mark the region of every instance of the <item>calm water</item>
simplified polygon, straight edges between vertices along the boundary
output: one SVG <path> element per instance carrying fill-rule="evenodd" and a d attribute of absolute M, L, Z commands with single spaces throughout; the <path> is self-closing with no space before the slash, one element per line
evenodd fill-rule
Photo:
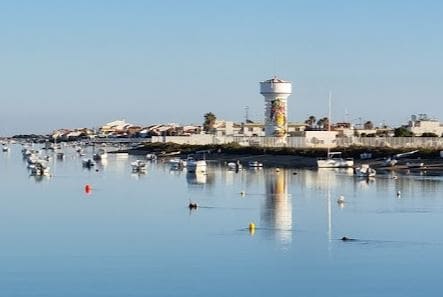
<path fill-rule="evenodd" d="M 99 172 L 82 168 L 81 159 L 72 148 L 66 149 L 67 155 L 63 161 L 52 160 L 51 171 L 54 176 L 40 179 L 30 177 L 20 152 L 21 146 L 15 145 L 11 151 L 0 155 L 0 180 L 2 189 L 0 203 L 0 296 L 281 296 L 434 296 L 439 291 L 443 258 L 443 178 L 438 176 L 401 176 L 395 180 L 386 175 L 368 183 L 349 176 L 346 172 L 301 170 L 277 172 L 273 169 L 231 172 L 215 164 L 208 169 L 208 175 L 190 175 L 185 172 L 173 171 L 164 163 L 151 163 L 145 176 L 131 174 L 130 163 L 134 158 L 118 158 L 109 154 L 107 161 L 98 165 Z M 190 198 L 203 207 L 191 212 L 187 207 Z M 249 222 L 255 222 L 257 229 L 253 235 L 248 232 Z M 360 240 L 350 242 L 339 241 L 342 235 Z M 341 194 L 345 197 L 344 207 L 340 207 L 336 201 Z M 84 184 L 92 184 L 92 194 L 84 193 Z"/>

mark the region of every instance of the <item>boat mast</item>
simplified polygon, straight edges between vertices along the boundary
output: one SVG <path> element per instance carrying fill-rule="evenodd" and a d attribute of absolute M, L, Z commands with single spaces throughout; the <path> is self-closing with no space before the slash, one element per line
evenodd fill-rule
<path fill-rule="evenodd" d="M 328 106 L 328 132 L 332 131 L 331 130 L 331 105 L 332 97 L 332 93 L 333 92 L 329 91 Z M 328 152 L 328 157 L 329 159 L 330 151 L 330 145 L 328 143 L 327 154 Z M 329 138 L 329 135 L 328 136 Z"/>

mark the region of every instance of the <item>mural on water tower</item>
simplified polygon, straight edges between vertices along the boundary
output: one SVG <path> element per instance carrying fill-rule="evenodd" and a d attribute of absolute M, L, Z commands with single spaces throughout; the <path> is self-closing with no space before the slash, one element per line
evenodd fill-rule
<path fill-rule="evenodd" d="M 286 135 L 286 120 L 287 122 L 286 115 L 286 105 L 284 99 L 280 98 L 277 98 L 271 102 L 271 105 L 270 120 L 275 124 L 274 129 L 274 136 L 278 137 L 282 137 Z"/>

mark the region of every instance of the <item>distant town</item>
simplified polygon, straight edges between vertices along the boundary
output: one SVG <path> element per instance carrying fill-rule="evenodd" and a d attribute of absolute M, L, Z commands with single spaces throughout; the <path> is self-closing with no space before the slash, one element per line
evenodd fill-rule
<path fill-rule="evenodd" d="M 56 142 L 86 140 L 124 142 L 173 142 L 183 144 L 209 144 L 233 142 L 237 141 L 244 145 L 254 145 L 262 139 L 265 140 L 265 125 L 260 122 L 247 121 L 238 123 L 230 121 L 216 119 L 214 113 L 207 113 L 201 125 L 182 125 L 173 123 L 167 124 L 141 125 L 129 123 L 124 120 L 117 120 L 104 124 L 97 129 L 87 128 L 64 128 L 55 130 L 51 134 L 39 137 Z M 413 115 L 408 123 L 399 127 L 375 126 L 370 120 L 358 126 L 348 122 L 340 122 L 332 123 L 328 132 L 328 118 L 318 119 L 312 115 L 303 122 L 297 123 L 291 122 L 287 123 L 287 146 L 291 146 L 292 140 L 304 140 L 306 147 L 321 147 L 328 144 L 335 143 L 339 144 L 364 142 L 368 144 L 376 142 L 381 143 L 391 138 L 408 137 L 420 137 L 434 142 L 443 135 L 443 125 L 439 120 L 431 118 L 425 114 Z M 26 137 L 30 135 L 18 135 L 14 138 Z"/>
<path fill-rule="evenodd" d="M 69 129 L 65 128 L 55 130 L 50 135 L 42 137 L 55 142 L 64 141 L 72 141 L 88 139 L 98 142 L 158 142 L 197 145 L 220 144 L 236 143 L 243 146 L 282 147 L 305 148 L 324 148 L 358 146 L 377 147 L 443 147 L 443 125 L 439 120 L 432 118 L 425 114 L 412 115 L 408 123 L 399 127 L 375 126 L 373 122 L 369 121 L 355 125 L 349 122 L 330 122 L 329 117 L 317 118 L 314 114 L 301 122 L 288 122 L 287 103 L 288 99 L 292 93 L 292 83 L 273 76 L 273 78 L 260 82 L 260 93 L 264 98 L 265 107 L 263 121 L 257 122 L 250 120 L 247 115 L 242 123 L 218 119 L 215 113 L 209 112 L 202 117 L 202 124 L 193 125 L 167 124 L 141 125 L 129 123 L 124 120 L 117 120 L 107 123 L 96 129 L 86 128 Z M 22 135 L 15 138 L 30 136 Z"/>

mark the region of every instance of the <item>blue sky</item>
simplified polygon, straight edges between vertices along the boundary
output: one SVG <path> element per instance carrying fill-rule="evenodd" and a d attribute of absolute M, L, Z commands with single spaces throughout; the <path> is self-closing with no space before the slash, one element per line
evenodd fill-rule
<path fill-rule="evenodd" d="M 425 113 L 443 120 L 443 37 L 443 5 L 438 1 L 315 1 L 39 1 L 0 1 L 0 134 L 32 132 L 43 133 L 62 127 L 95 127 L 107 121 L 121 119 L 140 124 L 163 122 L 201 123 L 205 112 L 212 111 L 220 118 L 241 121 L 244 117 L 244 107 L 249 106 L 251 119 L 262 120 L 264 101 L 258 91 L 258 82 L 275 74 L 294 83 L 294 93 L 289 99 L 289 121 L 303 121 L 310 115 L 326 116 L 328 90 L 333 91 L 333 120 L 370 121 L 397 125 L 408 120 L 410 113 Z"/>

